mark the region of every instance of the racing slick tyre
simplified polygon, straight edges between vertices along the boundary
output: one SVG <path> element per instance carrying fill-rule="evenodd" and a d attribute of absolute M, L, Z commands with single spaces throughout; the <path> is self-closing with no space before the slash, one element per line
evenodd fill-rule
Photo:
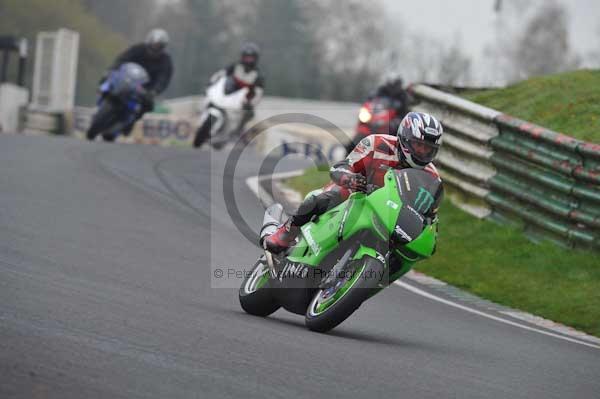
<path fill-rule="evenodd" d="M 114 142 L 116 140 L 116 136 L 112 134 L 108 133 L 103 133 L 102 136 L 104 141 L 109 142 Z"/>
<path fill-rule="evenodd" d="M 213 115 L 209 115 L 198 129 L 195 136 L 193 142 L 193 146 L 198 149 L 203 144 L 210 138 L 210 134 L 211 128 L 213 123 L 215 123 L 216 119 Z"/>
<path fill-rule="evenodd" d="M 109 99 L 103 101 L 93 118 L 90 126 L 87 132 L 86 136 L 88 140 L 92 141 L 100 134 L 108 130 L 117 122 L 118 118 L 118 114 L 117 110 L 115 106 Z"/>
<path fill-rule="evenodd" d="M 344 273 L 334 287 L 327 289 L 319 289 L 309 305 L 305 315 L 305 324 L 310 330 L 323 333 L 333 329 L 345 320 L 360 307 L 363 302 L 379 289 L 381 284 L 385 284 L 385 265 L 378 260 L 368 256 L 356 262 L 356 266 L 349 269 L 351 272 Z"/>
<path fill-rule="evenodd" d="M 260 258 L 250 273 L 245 277 L 239 290 L 239 299 L 242 309 L 249 314 L 262 317 L 269 316 L 281 307 L 274 299 L 272 295 L 272 291 L 268 285 L 270 276 L 269 268 L 263 258 Z"/>

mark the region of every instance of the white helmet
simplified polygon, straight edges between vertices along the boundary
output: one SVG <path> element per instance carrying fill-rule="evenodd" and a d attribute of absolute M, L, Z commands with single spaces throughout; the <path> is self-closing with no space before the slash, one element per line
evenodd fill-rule
<path fill-rule="evenodd" d="M 168 44 L 170 39 L 168 34 L 165 30 L 161 29 L 153 29 L 147 34 L 145 42 L 149 49 L 155 52 L 160 53 L 165 49 Z"/>

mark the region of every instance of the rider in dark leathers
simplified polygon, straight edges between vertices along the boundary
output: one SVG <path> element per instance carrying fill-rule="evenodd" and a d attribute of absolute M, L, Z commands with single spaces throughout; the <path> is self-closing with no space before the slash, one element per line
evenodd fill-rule
<path fill-rule="evenodd" d="M 136 121 L 140 119 L 145 113 L 151 111 L 154 107 L 154 97 L 165 91 L 171 80 L 174 68 L 171 56 L 165 50 L 169 42 L 169 37 L 166 31 L 159 29 L 154 29 L 148 33 L 146 39 L 143 43 L 135 44 L 119 55 L 111 66 L 109 70 L 115 70 L 125 63 L 134 63 L 138 64 L 144 68 L 148 74 L 150 80 L 143 86 L 146 90 L 142 98 L 142 106 L 134 121 L 124 127 L 122 132 L 125 136 L 129 135 Z M 101 78 L 101 82 L 107 77 Z"/>
<path fill-rule="evenodd" d="M 390 134 L 394 134 L 399 126 L 399 122 L 409 113 L 409 106 L 412 100 L 411 97 L 404 88 L 402 79 L 400 77 L 392 76 L 386 79 L 384 83 L 379 86 L 374 92 L 369 95 L 369 99 L 372 99 L 376 97 L 386 97 L 390 100 L 392 109 L 395 109 L 398 120 L 390 124 Z"/>
<path fill-rule="evenodd" d="M 386 110 L 390 110 L 390 115 L 394 115 L 389 121 L 389 126 L 387 126 L 388 134 L 394 135 L 399 127 L 400 121 L 409 113 L 409 106 L 413 100 L 409 93 L 404 89 L 402 80 L 399 76 L 391 75 L 384 80 L 382 84 L 378 86 L 376 90 L 372 91 L 367 98 L 367 103 L 379 98 L 388 100 Z M 346 146 L 346 150 L 348 155 L 354 148 L 368 133 L 361 131 L 365 126 L 363 121 L 357 128 L 357 132 L 350 142 Z M 377 126 L 375 129 L 379 129 Z"/>

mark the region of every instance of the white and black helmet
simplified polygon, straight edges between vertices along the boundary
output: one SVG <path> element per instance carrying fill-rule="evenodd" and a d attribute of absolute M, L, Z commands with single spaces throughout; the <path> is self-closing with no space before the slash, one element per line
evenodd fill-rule
<path fill-rule="evenodd" d="M 409 165 L 416 168 L 422 168 L 434 160 L 442 143 L 443 128 L 440 122 L 434 117 L 426 113 L 414 112 L 410 112 L 404 118 L 400 124 L 397 132 L 399 149 L 403 154 Z"/>
<path fill-rule="evenodd" d="M 260 55 L 260 48 L 256 43 L 252 42 L 247 42 L 242 45 L 240 53 L 240 62 L 245 66 L 249 68 L 255 68 L 258 62 Z"/>
<path fill-rule="evenodd" d="M 149 49 L 156 52 L 161 52 L 165 49 L 168 44 L 170 40 L 168 33 L 162 29 L 153 29 L 147 34 L 145 42 Z"/>

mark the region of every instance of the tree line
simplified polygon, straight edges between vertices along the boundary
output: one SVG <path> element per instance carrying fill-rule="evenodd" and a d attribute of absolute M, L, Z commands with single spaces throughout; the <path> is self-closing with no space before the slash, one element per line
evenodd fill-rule
<path fill-rule="evenodd" d="M 162 27 L 171 34 L 170 50 L 175 64 L 175 75 L 166 96 L 174 97 L 201 93 L 212 73 L 237 59 L 240 45 L 247 40 L 258 42 L 262 49 L 260 65 L 266 76 L 266 91 L 270 95 L 338 100 L 360 101 L 387 73 L 399 73 L 408 81 L 425 81 L 453 85 L 468 85 L 473 79 L 473 60 L 466 54 L 459 36 L 445 41 L 435 40 L 423 32 L 413 33 L 402 26 L 401 21 L 392 21 L 385 14 L 383 1 L 344 0 L 172 0 L 0 0 L 0 34 L 11 34 L 28 37 L 33 45 L 36 32 L 64 27 L 79 31 L 81 38 L 77 99 L 78 104 L 91 104 L 94 100 L 97 81 L 116 56 L 128 46 L 143 39 L 146 32 L 153 27 Z M 528 7 L 530 15 L 525 22 L 517 15 L 527 8 L 521 0 L 505 0 L 496 26 L 497 38 L 491 45 L 487 55 L 493 62 L 493 74 L 490 79 L 497 82 L 513 81 L 530 76 L 575 68 L 581 59 L 569 49 L 566 12 L 555 0 L 546 1 L 536 7 Z"/>
<path fill-rule="evenodd" d="M 170 33 L 172 41 L 170 48 L 175 64 L 176 74 L 167 95 L 176 96 L 196 93 L 203 90 L 212 73 L 237 59 L 240 46 L 245 41 L 255 41 L 261 48 L 260 68 L 264 70 L 268 94 L 279 96 L 354 100 L 362 97 L 369 91 L 383 68 L 387 51 L 381 39 L 383 27 L 374 21 L 383 20 L 383 7 L 379 0 L 367 3 L 357 0 L 347 0 L 342 4 L 332 0 L 201 0 L 145 1 L 146 8 L 139 10 L 138 3 L 125 0 L 85 0 L 89 10 L 108 26 L 128 37 L 142 38 L 144 32 L 153 27 L 163 27 Z M 113 18 L 112 9 L 122 10 L 119 18 Z"/>

